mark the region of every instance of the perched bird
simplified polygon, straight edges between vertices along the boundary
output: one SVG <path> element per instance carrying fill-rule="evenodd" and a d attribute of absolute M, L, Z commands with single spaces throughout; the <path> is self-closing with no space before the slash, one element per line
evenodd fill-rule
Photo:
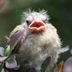
<path fill-rule="evenodd" d="M 41 70 L 42 65 L 46 59 L 50 62 L 48 63 L 49 67 L 52 67 L 54 63 L 56 63 L 60 53 L 69 50 L 67 49 L 62 49 L 61 46 L 61 41 L 58 35 L 57 30 L 52 24 L 47 21 L 49 21 L 49 17 L 46 12 L 46 11 L 43 10 L 38 12 L 34 11 L 24 12 L 23 15 L 22 20 L 22 24 L 17 26 L 16 27 L 10 34 L 9 37 L 8 43 L 11 47 L 14 53 L 15 51 L 18 62 L 21 66 L 22 67 L 32 68 L 34 70 L 31 72 L 36 72 L 34 71 L 40 72 Z"/>

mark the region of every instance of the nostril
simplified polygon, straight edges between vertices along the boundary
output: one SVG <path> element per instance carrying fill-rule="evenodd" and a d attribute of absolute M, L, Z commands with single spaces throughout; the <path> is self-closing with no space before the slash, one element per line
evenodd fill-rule
<path fill-rule="evenodd" d="M 31 21 L 26 20 L 27 25 L 30 25 L 31 23 Z"/>

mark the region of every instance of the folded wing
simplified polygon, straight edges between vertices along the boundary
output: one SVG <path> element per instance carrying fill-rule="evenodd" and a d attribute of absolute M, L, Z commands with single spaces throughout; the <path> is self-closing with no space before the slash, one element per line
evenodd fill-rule
<path fill-rule="evenodd" d="M 21 45 L 23 42 L 25 38 L 24 34 L 25 36 L 25 30 L 23 26 L 24 25 L 18 25 L 10 34 L 9 36 L 8 43 L 12 49 L 12 50 L 16 49 L 14 50 L 18 50 L 18 49 Z"/>

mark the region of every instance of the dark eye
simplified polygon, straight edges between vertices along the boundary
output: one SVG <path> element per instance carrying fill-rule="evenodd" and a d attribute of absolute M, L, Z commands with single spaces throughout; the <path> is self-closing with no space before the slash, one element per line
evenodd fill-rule
<path fill-rule="evenodd" d="M 27 25 L 30 25 L 31 21 L 26 20 Z"/>

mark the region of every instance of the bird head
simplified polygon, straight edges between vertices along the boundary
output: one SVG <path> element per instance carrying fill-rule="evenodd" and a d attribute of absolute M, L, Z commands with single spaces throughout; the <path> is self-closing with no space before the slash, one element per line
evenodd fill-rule
<path fill-rule="evenodd" d="M 25 18 L 26 23 L 28 26 L 30 32 L 35 33 L 41 32 L 45 30 L 46 24 L 47 20 L 48 22 L 48 17 L 45 11 L 35 12 L 34 10 L 33 12 L 27 13 L 29 14 L 25 13 L 26 16 L 24 16 Z"/>

